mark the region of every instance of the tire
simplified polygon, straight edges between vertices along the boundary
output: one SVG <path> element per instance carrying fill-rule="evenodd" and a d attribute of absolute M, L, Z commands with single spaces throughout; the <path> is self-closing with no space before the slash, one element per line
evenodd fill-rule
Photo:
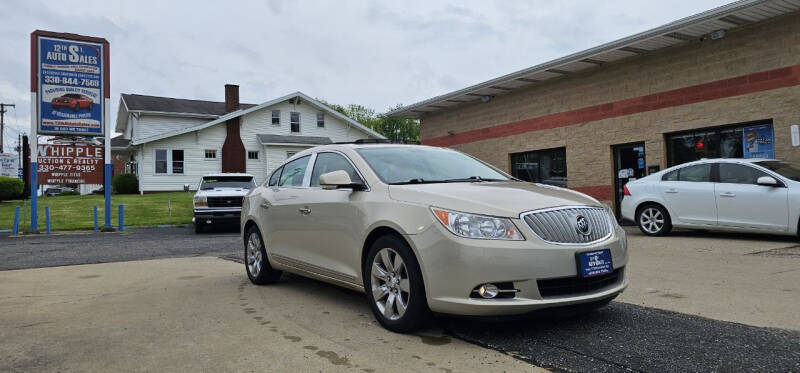
<path fill-rule="evenodd" d="M 653 204 L 649 204 L 640 208 L 637 214 L 636 219 L 637 224 L 641 232 L 649 236 L 663 236 L 668 234 L 672 229 L 671 220 L 669 215 L 665 208 L 659 205 Z"/>
<path fill-rule="evenodd" d="M 252 226 L 246 232 L 244 244 L 244 263 L 247 275 L 249 279 L 253 284 L 260 285 L 272 284 L 278 281 L 282 272 L 272 268 L 267 257 L 264 244 L 259 230 L 256 226 Z"/>
<path fill-rule="evenodd" d="M 81 105 L 77 104 L 73 107 L 73 111 L 78 111 L 80 110 L 80 106 Z"/>
<path fill-rule="evenodd" d="M 367 255 L 363 270 L 364 286 L 371 309 L 376 319 L 384 328 L 397 333 L 408 333 L 423 327 L 430 319 L 431 313 L 428 307 L 422 275 L 416 258 L 407 243 L 399 237 L 389 235 L 378 238 L 371 246 Z"/>

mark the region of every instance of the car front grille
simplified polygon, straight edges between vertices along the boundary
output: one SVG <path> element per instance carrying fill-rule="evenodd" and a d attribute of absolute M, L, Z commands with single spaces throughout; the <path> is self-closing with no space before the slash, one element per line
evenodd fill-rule
<path fill-rule="evenodd" d="M 534 232 L 543 240 L 551 243 L 562 244 L 589 244 L 607 238 L 611 232 L 611 224 L 609 215 L 604 208 L 583 206 L 550 209 L 539 211 L 533 211 L 522 215 L 523 219 Z M 581 222 L 586 225 L 587 229 L 581 230 Z"/>
<path fill-rule="evenodd" d="M 215 207 L 241 207 L 242 205 L 243 197 L 239 196 L 234 196 L 230 197 L 207 197 L 208 208 Z"/>
<path fill-rule="evenodd" d="M 574 295 L 578 295 L 598 290 L 618 283 L 623 268 L 618 268 L 611 273 L 603 275 L 587 278 L 582 278 L 577 276 L 551 279 L 537 280 L 540 295 L 544 298 L 551 297 Z"/>

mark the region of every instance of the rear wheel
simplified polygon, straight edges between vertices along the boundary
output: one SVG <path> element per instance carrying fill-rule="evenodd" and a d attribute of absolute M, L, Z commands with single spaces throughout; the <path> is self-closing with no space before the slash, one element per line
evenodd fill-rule
<path fill-rule="evenodd" d="M 644 234 L 652 236 L 662 236 L 667 234 L 672 230 L 671 221 L 668 213 L 662 206 L 656 205 L 647 205 L 641 208 L 637 216 L 637 223 L 640 229 Z"/>
<path fill-rule="evenodd" d="M 393 332 L 404 333 L 411 332 L 423 326 L 430 318 L 421 272 L 413 252 L 403 240 L 394 236 L 384 236 L 375 241 L 371 247 L 366 260 L 363 273 L 365 290 L 373 313 L 378 322 L 385 328 Z"/>
<path fill-rule="evenodd" d="M 268 260 L 262 238 L 258 229 L 255 225 L 247 230 L 245 241 L 245 266 L 248 277 L 252 283 L 259 285 L 271 284 L 277 282 L 281 276 L 281 272 L 272 268 Z"/>

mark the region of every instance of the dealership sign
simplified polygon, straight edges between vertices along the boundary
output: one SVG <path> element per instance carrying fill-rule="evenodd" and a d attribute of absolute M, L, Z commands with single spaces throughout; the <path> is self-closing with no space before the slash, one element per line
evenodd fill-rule
<path fill-rule="evenodd" d="M 103 170 L 104 154 L 103 147 L 99 146 L 67 145 L 46 145 L 40 144 L 38 148 L 38 163 L 37 168 L 38 180 L 40 184 L 52 185 L 75 184 L 103 184 Z"/>
<path fill-rule="evenodd" d="M 34 41 L 37 45 L 35 49 L 36 62 L 32 85 L 37 93 L 38 107 L 38 134 L 60 135 L 104 136 L 105 97 L 108 97 L 108 89 L 107 42 L 84 37 L 79 37 L 74 39 L 48 35 L 43 32 L 35 35 Z"/>

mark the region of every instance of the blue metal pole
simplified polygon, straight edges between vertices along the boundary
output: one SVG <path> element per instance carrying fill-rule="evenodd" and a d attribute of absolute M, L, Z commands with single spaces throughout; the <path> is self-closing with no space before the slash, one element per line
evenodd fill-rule
<path fill-rule="evenodd" d="M 124 230 L 124 206 L 125 205 L 121 204 L 118 207 L 118 228 L 120 231 Z"/>
<path fill-rule="evenodd" d="M 94 215 L 94 231 L 97 232 L 98 230 L 98 209 L 97 205 L 94 205 L 93 211 Z"/>
<path fill-rule="evenodd" d="M 30 167 L 30 180 L 31 212 L 31 218 L 29 230 L 32 232 L 38 232 L 38 205 L 37 200 L 38 196 L 37 194 L 38 190 L 37 171 L 37 162 L 31 162 Z M 34 136 L 32 141 L 36 141 L 36 136 Z"/>
<path fill-rule="evenodd" d="M 105 164 L 104 181 L 105 210 L 105 228 L 111 228 L 111 182 L 112 164 Z"/>
<path fill-rule="evenodd" d="M 16 205 L 15 210 L 14 220 L 13 227 L 13 234 L 18 236 L 19 232 L 19 223 L 20 211 L 20 207 Z"/>
<path fill-rule="evenodd" d="M 46 228 L 46 234 L 50 234 L 51 230 L 50 211 L 49 206 L 46 206 L 45 208 Z"/>

